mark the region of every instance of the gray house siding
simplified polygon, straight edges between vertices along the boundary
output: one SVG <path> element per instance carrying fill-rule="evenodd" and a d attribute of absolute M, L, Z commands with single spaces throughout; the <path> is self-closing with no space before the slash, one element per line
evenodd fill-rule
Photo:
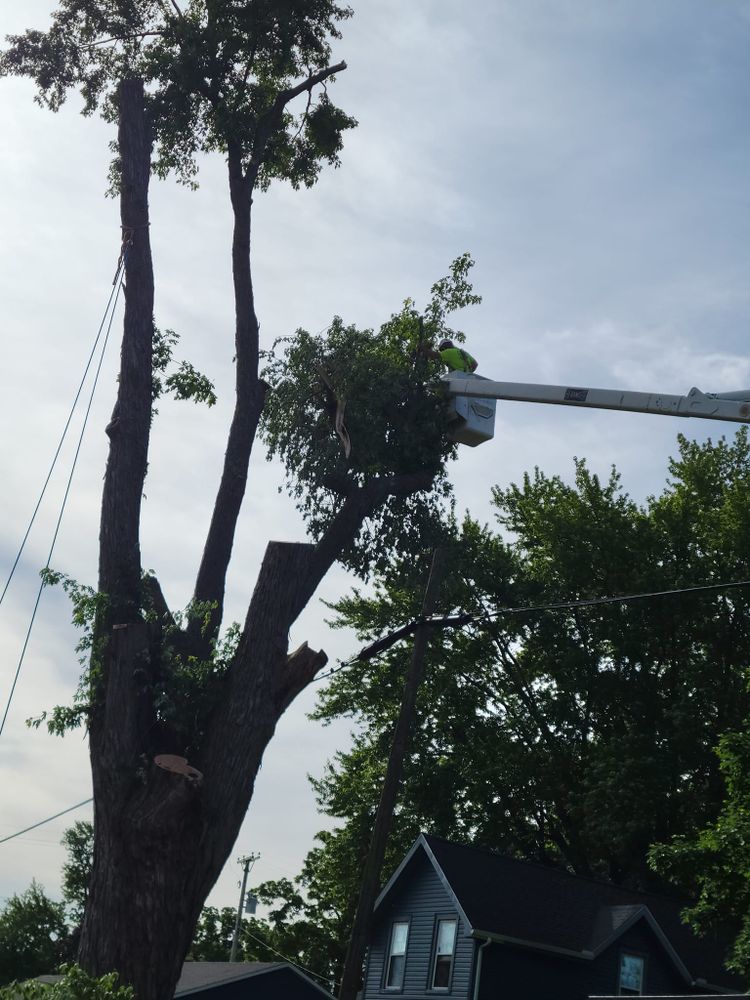
<path fill-rule="evenodd" d="M 408 878 L 403 878 L 378 909 L 371 938 L 365 977 L 364 1000 L 380 1000 L 389 996 L 409 998 L 413 1000 L 437 1000 L 440 996 L 467 1000 L 470 996 L 475 943 L 448 893 L 422 851 L 418 851 L 408 866 Z M 439 918 L 454 918 L 458 921 L 455 953 L 450 988 L 431 991 L 429 987 L 436 923 Z M 409 921 L 403 989 L 399 991 L 384 988 L 385 965 L 392 924 L 399 920 Z"/>
<path fill-rule="evenodd" d="M 680 974 L 651 928 L 643 921 L 639 921 L 594 960 L 582 959 L 540 952 L 494 942 L 484 950 L 479 999 L 496 1000 L 501 996 L 511 1000 L 548 1000 L 553 996 L 558 1000 L 585 1000 L 590 995 L 616 995 L 619 991 L 619 967 L 621 951 L 645 956 L 644 994 L 689 994 L 695 992 Z"/>

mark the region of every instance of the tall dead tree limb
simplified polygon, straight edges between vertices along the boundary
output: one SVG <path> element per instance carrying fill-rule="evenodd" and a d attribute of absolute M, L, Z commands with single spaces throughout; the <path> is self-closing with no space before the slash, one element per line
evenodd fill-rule
<path fill-rule="evenodd" d="M 425 670 L 425 659 L 430 636 L 434 629 L 428 624 L 423 624 L 416 630 L 410 666 L 405 679 L 401 706 L 393 735 L 393 739 L 367 857 L 364 865 L 354 923 L 345 961 L 338 1000 L 355 1000 L 359 989 L 363 963 L 372 920 L 373 907 L 379 891 L 381 871 L 403 771 L 403 763 L 416 716 L 416 700 Z M 433 614 L 444 572 L 445 549 L 435 549 L 422 606 L 422 617 Z"/>

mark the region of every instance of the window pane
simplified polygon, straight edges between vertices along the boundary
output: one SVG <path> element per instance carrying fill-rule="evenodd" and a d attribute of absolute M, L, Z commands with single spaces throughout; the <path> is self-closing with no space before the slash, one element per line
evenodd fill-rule
<path fill-rule="evenodd" d="M 437 944 L 437 955 L 453 955 L 456 930 L 456 920 L 441 920 L 438 925 Z"/>
<path fill-rule="evenodd" d="M 408 928 L 408 923 L 404 922 L 398 922 L 393 924 L 391 946 L 391 955 L 401 955 L 405 954 L 407 942 Z"/>
<path fill-rule="evenodd" d="M 407 945 L 409 923 L 405 921 L 397 921 L 392 926 L 386 972 L 385 987 L 389 989 L 401 989 L 403 985 L 405 966 L 405 957 Z"/>
<path fill-rule="evenodd" d="M 448 988 L 450 983 L 457 924 L 457 920 L 439 920 L 436 933 L 434 962 L 432 976 L 432 988 Z"/>
<path fill-rule="evenodd" d="M 388 973 L 386 983 L 386 988 L 400 989 L 403 985 L 405 959 L 405 955 L 392 955 L 389 961 Z"/>
<path fill-rule="evenodd" d="M 450 984 L 450 976 L 452 961 L 452 957 L 438 956 L 436 962 L 433 983 L 433 988 L 447 988 Z"/>
<path fill-rule="evenodd" d="M 633 955 L 621 954 L 620 971 L 620 989 L 622 993 L 626 993 L 632 995 L 641 995 L 643 984 L 644 960 L 642 957 Z"/>

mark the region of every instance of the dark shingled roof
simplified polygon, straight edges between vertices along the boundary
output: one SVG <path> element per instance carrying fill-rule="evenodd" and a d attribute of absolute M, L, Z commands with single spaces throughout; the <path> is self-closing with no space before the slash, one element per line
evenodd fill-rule
<path fill-rule="evenodd" d="M 187 993 L 263 973 L 284 967 L 284 963 L 276 962 L 193 962 L 189 961 L 184 963 L 181 975 L 175 990 L 175 998 Z"/>
<path fill-rule="evenodd" d="M 653 918 L 693 980 L 701 979 L 712 985 L 735 990 L 744 990 L 744 983 L 723 968 L 728 942 L 696 937 L 680 918 L 681 902 L 661 896 L 634 891 L 591 878 L 583 878 L 552 867 L 506 857 L 486 849 L 457 844 L 429 835 L 423 835 L 417 843 L 426 845 L 474 931 L 580 954 L 596 952 L 634 920 Z"/>
<path fill-rule="evenodd" d="M 233 982 L 286 969 L 306 980 L 319 991 L 322 996 L 331 998 L 331 994 L 288 962 L 199 962 L 187 961 L 183 966 L 180 978 L 176 987 L 174 997 L 188 996 L 192 993 Z M 36 976 L 37 981 L 47 984 L 58 983 L 63 977 L 59 975 Z"/>

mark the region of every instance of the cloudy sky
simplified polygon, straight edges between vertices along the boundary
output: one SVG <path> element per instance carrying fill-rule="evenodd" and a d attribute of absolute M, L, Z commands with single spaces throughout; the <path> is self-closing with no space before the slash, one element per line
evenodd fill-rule
<path fill-rule="evenodd" d="M 378 325 L 409 295 L 420 305 L 455 255 L 469 249 L 478 261 L 473 276 L 484 301 L 460 320 L 483 375 L 503 379 L 680 392 L 750 387 L 750 213 L 750 1 L 722 0 L 353 0 L 355 12 L 333 54 L 350 66 L 335 84 L 335 99 L 361 123 L 347 138 L 341 166 L 306 193 L 279 186 L 255 200 L 255 287 L 265 346 L 301 325 L 318 332 L 335 313 L 360 325 Z M 104 197 L 110 127 L 79 115 L 76 98 L 56 116 L 37 107 L 25 80 L 0 80 L 0 153 L 2 337 L 0 577 L 5 580 L 39 493 L 111 288 L 120 235 L 117 205 Z M 202 163 L 199 192 L 191 193 L 169 181 L 152 185 L 152 226 L 159 325 L 180 332 L 182 352 L 215 381 L 221 400 L 211 412 L 165 401 L 155 422 L 143 526 L 143 563 L 157 572 L 172 607 L 187 603 L 208 519 L 231 410 L 232 306 L 229 261 L 231 219 L 222 162 Z M 574 454 L 603 474 L 616 462 L 627 490 L 640 499 L 661 489 L 678 430 L 701 439 L 733 426 L 502 403 L 493 443 L 463 451 L 452 472 L 460 507 L 486 519 L 491 486 L 516 481 L 534 465 L 570 479 Z M 68 606 L 62 594 L 46 591 L 0 747 L 0 839 L 90 796 L 87 745 L 78 733 L 59 740 L 26 728 L 24 719 L 72 697 L 78 673 Z M 348 724 L 323 728 L 305 718 L 315 699 L 314 685 L 287 713 L 270 745 L 234 855 L 261 852 L 253 879 L 294 876 L 321 823 L 306 778 L 347 742 Z M 112 342 L 52 565 L 84 582 L 95 583 L 99 501 L 118 347 Z M 229 618 L 242 619 L 266 539 L 301 540 L 304 531 L 276 468 L 257 449 L 229 582 Z M 66 449 L 13 584 L 0 610 L 0 702 L 5 706 L 73 454 Z M 53 896 L 59 892 L 62 830 L 91 811 L 85 808 L 0 846 L 0 901 L 38 878 Z M 326 629 L 324 609 L 316 598 L 292 635 L 339 658 L 357 648 L 354 638 Z M 2 0 L 0 34 L 47 25 L 51 0 Z M 235 905 L 239 869 L 232 858 L 210 898 L 216 905 Z M 317 597 L 336 599 L 351 583 L 340 569 L 330 575 Z"/>

